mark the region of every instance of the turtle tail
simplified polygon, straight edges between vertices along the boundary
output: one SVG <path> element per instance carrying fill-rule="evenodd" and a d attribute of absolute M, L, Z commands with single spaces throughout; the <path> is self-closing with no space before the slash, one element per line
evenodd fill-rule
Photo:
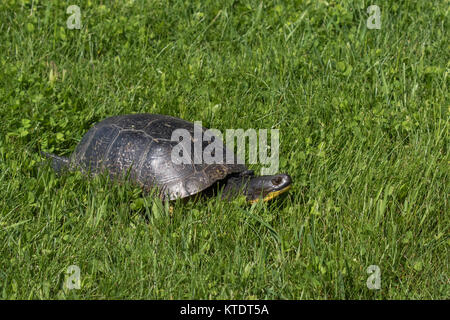
<path fill-rule="evenodd" d="M 40 153 L 47 158 L 49 160 L 51 160 L 51 165 L 54 170 L 58 173 L 60 173 L 64 171 L 69 169 L 70 163 L 70 162 L 69 158 L 57 156 L 57 155 L 52 154 L 44 152 Z"/>

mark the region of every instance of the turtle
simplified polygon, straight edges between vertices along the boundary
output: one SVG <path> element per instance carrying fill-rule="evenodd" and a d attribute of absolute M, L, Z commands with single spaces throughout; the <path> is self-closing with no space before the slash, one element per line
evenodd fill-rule
<path fill-rule="evenodd" d="M 222 198 L 228 200 L 244 195 L 248 202 L 252 203 L 260 200 L 267 201 L 272 199 L 288 190 L 293 182 L 288 174 L 280 174 L 256 176 L 253 171 L 248 169 L 239 158 L 234 155 L 233 162 L 227 161 L 217 161 L 213 163 L 208 163 L 195 161 L 194 156 L 187 153 L 187 161 L 173 161 L 174 148 L 180 145 L 180 141 L 173 138 L 174 131 L 178 129 L 184 130 L 189 133 L 190 139 L 185 146 L 194 146 L 196 124 L 182 119 L 167 115 L 143 113 L 110 116 L 97 123 L 88 130 L 69 157 L 65 157 L 43 152 L 44 156 L 51 160 L 51 165 L 56 172 L 75 169 L 93 175 L 106 172 L 114 179 L 125 177 L 140 186 L 147 192 L 157 189 L 161 198 L 171 200 L 186 198 L 212 190 L 218 190 L 217 185 L 222 193 Z M 230 151 L 217 136 L 211 137 L 211 133 L 206 128 L 197 126 L 202 135 L 210 138 L 201 140 L 202 151 L 217 139 L 216 144 L 224 156 Z"/>

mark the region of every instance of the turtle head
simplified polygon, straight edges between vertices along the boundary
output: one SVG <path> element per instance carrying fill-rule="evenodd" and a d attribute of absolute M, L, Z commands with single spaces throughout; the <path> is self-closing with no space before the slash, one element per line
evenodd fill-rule
<path fill-rule="evenodd" d="M 223 194 L 223 196 L 228 198 L 232 196 L 240 195 L 244 194 L 249 202 L 252 203 L 256 202 L 260 200 L 264 201 L 268 201 L 276 197 L 290 189 L 292 181 L 291 177 L 287 174 L 282 174 L 259 176 L 254 176 L 252 171 L 247 171 L 237 177 L 233 177 L 229 178 L 225 187 Z"/>

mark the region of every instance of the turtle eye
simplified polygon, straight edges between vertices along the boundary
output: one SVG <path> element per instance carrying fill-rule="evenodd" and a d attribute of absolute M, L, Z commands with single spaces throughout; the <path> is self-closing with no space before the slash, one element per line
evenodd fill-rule
<path fill-rule="evenodd" d="M 272 178 L 272 182 L 274 185 L 278 185 L 281 184 L 283 180 L 282 177 L 278 176 L 276 177 L 273 179 Z"/>

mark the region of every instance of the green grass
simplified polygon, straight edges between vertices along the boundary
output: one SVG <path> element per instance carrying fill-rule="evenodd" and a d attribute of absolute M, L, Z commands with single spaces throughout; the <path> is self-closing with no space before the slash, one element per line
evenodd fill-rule
<path fill-rule="evenodd" d="M 0 7 L 0 299 L 102 299 L 106 298 L 177 299 L 449 299 L 449 193 L 448 116 L 449 28 L 448 1 L 264 1 L 101 1 L 107 5 L 97 5 L 95 1 L 32 1 L 4 0 Z M 41 167 L 39 149 L 68 156 L 90 126 L 108 116 L 136 112 L 162 113 L 183 118 L 217 129 L 280 129 L 280 172 L 290 173 L 295 184 L 287 196 L 270 203 L 247 206 L 238 201 L 229 203 L 214 199 L 174 204 L 173 214 L 160 202 L 128 184 L 112 185 L 100 177 L 89 181 L 77 173 L 57 177 L 49 167 Z M 81 271 L 81 290 L 63 290 L 68 266 L 77 264 Z M 68 4 L 81 6 L 82 30 L 69 30 L 66 26 Z M 381 9 L 381 30 L 367 30 L 367 6 L 377 3 Z M 379 265 L 381 272 L 381 290 L 369 290 L 366 285 L 368 266 Z M 261 165 L 251 165 L 258 172 Z"/>

